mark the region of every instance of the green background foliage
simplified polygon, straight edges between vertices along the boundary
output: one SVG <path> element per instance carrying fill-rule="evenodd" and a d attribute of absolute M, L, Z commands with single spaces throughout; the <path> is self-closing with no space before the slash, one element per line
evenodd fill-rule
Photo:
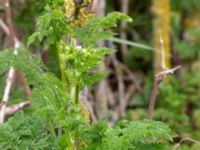
<path fill-rule="evenodd" d="M 18 54 L 14 55 L 14 49 L 10 48 L 0 52 L 0 98 L 2 99 L 3 91 L 5 86 L 6 72 L 12 66 L 16 69 L 24 74 L 28 84 L 32 87 L 30 98 L 32 101 L 32 105 L 23 111 L 18 113 L 6 120 L 4 124 L 0 125 L 0 149 L 7 150 L 12 149 L 21 150 L 32 149 L 37 150 L 42 149 L 71 150 L 75 149 L 92 150 L 147 150 L 151 149 L 156 150 L 165 150 L 172 149 L 174 144 L 184 137 L 189 137 L 200 141 L 200 122 L 199 118 L 200 112 L 200 87 L 199 83 L 200 79 L 200 67 L 199 54 L 200 33 L 198 27 L 190 29 L 183 23 L 185 18 L 200 11 L 198 0 L 185 1 L 171 0 L 171 22 L 172 54 L 171 61 L 173 66 L 181 64 L 183 68 L 174 76 L 170 77 L 168 82 L 161 83 L 160 87 L 153 119 L 158 121 L 150 121 L 146 120 L 146 114 L 152 89 L 154 72 L 152 67 L 153 62 L 154 50 L 152 42 L 152 21 L 154 18 L 150 11 L 151 2 L 147 0 L 138 1 L 136 0 L 129 1 L 131 8 L 129 11 L 129 17 L 119 12 L 113 12 L 119 9 L 120 5 L 119 1 L 110 0 L 106 2 L 106 17 L 90 17 L 82 26 L 78 26 L 71 21 L 71 19 L 66 17 L 65 6 L 64 0 L 48 0 L 40 1 L 30 0 L 19 7 L 13 2 L 11 4 L 12 8 L 18 10 L 13 20 L 16 27 L 21 30 L 23 36 L 20 40 L 22 43 L 18 49 Z M 92 122 L 86 118 L 82 105 L 80 94 L 86 88 L 91 88 L 91 93 L 98 92 L 93 89 L 95 84 L 106 77 L 113 92 L 116 88 L 117 82 L 113 77 L 113 64 L 105 66 L 110 69 L 111 74 L 103 70 L 98 69 L 101 64 L 110 55 L 115 53 L 117 60 L 122 64 L 128 67 L 136 76 L 136 80 L 141 81 L 142 91 L 138 91 L 131 95 L 128 102 L 124 116 L 114 122 L 114 125 L 108 125 L 109 119 L 109 113 L 105 120 L 101 118 L 96 122 Z M 24 100 L 22 88 L 18 86 L 12 89 L 9 105 Z M 127 39 L 115 39 L 121 30 L 119 26 L 119 21 L 130 22 L 125 30 L 127 34 Z M 129 50 L 126 58 L 127 62 L 123 62 L 121 54 L 120 44 L 125 44 L 129 45 Z M 200 149 L 198 144 L 186 142 L 178 149 L 195 150 Z M 109 41 L 115 41 L 115 49 L 109 47 Z M 98 43 L 103 40 L 107 42 L 102 48 Z M 124 86 L 129 85 L 128 81 L 125 81 Z M 37 56 L 41 54 L 41 59 Z M 119 110 L 118 106 L 115 110 Z"/>

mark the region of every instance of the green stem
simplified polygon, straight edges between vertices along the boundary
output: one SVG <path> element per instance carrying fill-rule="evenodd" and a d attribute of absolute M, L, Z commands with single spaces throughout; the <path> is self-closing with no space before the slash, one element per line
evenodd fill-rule
<path fill-rule="evenodd" d="M 78 80 L 75 87 L 75 104 L 79 104 L 79 99 L 80 85 L 80 80 L 78 78 Z"/>
<path fill-rule="evenodd" d="M 78 128 L 75 132 L 75 137 L 74 141 L 75 141 L 74 145 L 76 150 L 80 150 L 79 149 L 78 143 L 79 145 L 78 141 L 79 137 Z"/>
<path fill-rule="evenodd" d="M 66 75 L 65 76 L 66 68 L 65 61 L 63 55 L 62 46 L 59 46 L 63 43 L 59 42 L 58 42 L 56 46 L 57 48 L 58 57 L 59 61 L 59 65 L 61 74 L 61 79 L 64 85 L 65 90 L 68 91 L 68 81 Z M 62 135 L 62 127 L 61 127 L 58 129 L 59 133 L 58 131 L 58 136 L 61 137 Z"/>
<path fill-rule="evenodd" d="M 48 123 L 49 125 L 49 130 L 51 134 L 52 134 L 55 139 L 57 138 L 56 133 L 54 128 L 53 123 Z"/>
<path fill-rule="evenodd" d="M 58 43 L 57 46 L 58 56 L 59 60 L 59 64 L 61 75 L 61 79 L 65 85 L 66 90 L 68 86 L 68 81 L 66 75 L 65 74 L 66 68 L 65 61 L 63 57 L 63 53 L 61 48 L 59 46 L 60 43 Z"/>
<path fill-rule="evenodd" d="M 73 149 L 73 144 L 71 140 L 71 138 L 69 134 L 70 133 L 66 133 L 66 141 L 68 145 L 68 146 L 67 150 L 73 150 L 74 148 Z"/>
<path fill-rule="evenodd" d="M 78 79 L 75 87 L 75 104 L 79 104 L 79 99 L 80 85 L 80 79 Z M 78 144 L 79 136 L 79 132 L 77 128 L 75 132 L 74 139 L 75 143 L 74 144 L 76 150 L 78 150 L 79 149 Z"/>

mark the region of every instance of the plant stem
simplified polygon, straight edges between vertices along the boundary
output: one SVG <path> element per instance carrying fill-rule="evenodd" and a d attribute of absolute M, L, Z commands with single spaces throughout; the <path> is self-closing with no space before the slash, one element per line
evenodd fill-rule
<path fill-rule="evenodd" d="M 7 31 L 10 37 L 10 39 L 12 43 L 13 47 L 15 47 L 14 54 L 15 55 L 17 55 L 17 49 L 19 46 L 19 42 L 17 38 L 15 33 L 13 24 L 12 19 L 12 12 L 10 6 L 9 0 L 2 0 L 3 6 L 4 6 L 6 19 L 7 24 L 8 28 L 7 26 Z M 7 80 L 6 81 L 6 85 L 4 91 L 2 103 L 0 110 L 0 123 L 2 123 L 4 122 L 5 114 L 6 107 L 9 99 L 9 96 L 11 88 L 15 74 L 15 69 L 12 67 L 10 67 L 8 74 Z M 5 29 L 5 26 L 4 27 Z"/>
<path fill-rule="evenodd" d="M 51 134 L 52 134 L 55 139 L 56 139 L 56 133 L 52 122 L 47 123 L 49 124 L 49 130 Z"/>
<path fill-rule="evenodd" d="M 152 119 L 152 117 L 155 105 L 157 95 L 158 91 L 158 83 L 159 82 L 155 81 L 152 92 L 150 100 L 148 114 L 147 118 L 150 120 Z"/>
<path fill-rule="evenodd" d="M 75 140 L 74 144 L 75 150 L 79 150 L 78 143 L 78 139 L 79 137 L 78 128 L 75 132 L 74 142 Z"/>
<path fill-rule="evenodd" d="M 74 150 L 74 148 L 71 138 L 70 134 L 66 131 L 65 130 L 66 134 L 66 141 L 68 145 L 67 150 Z"/>
<path fill-rule="evenodd" d="M 75 87 L 75 104 L 79 104 L 79 99 L 80 85 L 80 79 L 78 79 Z"/>
<path fill-rule="evenodd" d="M 171 69 L 165 69 L 157 74 L 156 73 L 155 79 L 154 86 L 152 91 L 151 98 L 150 100 L 148 113 L 147 117 L 150 121 L 152 118 L 155 104 L 158 91 L 159 85 L 164 79 L 165 78 L 170 74 L 172 74 L 177 70 L 181 68 L 181 66 L 177 66 Z"/>
<path fill-rule="evenodd" d="M 66 68 L 64 59 L 63 58 L 63 53 L 61 47 L 59 45 L 60 43 L 57 44 L 57 48 L 58 54 L 59 64 L 61 75 L 61 80 L 62 80 L 64 84 L 66 89 L 68 89 L 68 84 L 67 77 L 65 75 Z"/>
<path fill-rule="evenodd" d="M 60 71 L 61 75 L 61 79 L 63 83 L 66 90 L 67 92 L 68 90 L 68 84 L 67 77 L 65 75 L 66 68 L 65 63 L 65 59 L 64 61 L 62 47 L 60 47 L 61 42 L 60 44 L 59 42 L 56 46 L 57 48 L 57 50 L 59 62 Z M 62 135 L 62 127 L 58 128 L 58 136 L 61 137 Z"/>
<path fill-rule="evenodd" d="M 78 79 L 75 87 L 75 96 L 74 101 L 75 99 L 75 104 L 79 104 L 79 99 L 80 85 L 80 79 Z M 75 141 L 74 145 L 76 150 L 80 149 L 78 147 L 78 145 L 79 134 L 78 131 L 79 133 L 78 129 L 76 129 L 74 137 L 74 141 Z"/>

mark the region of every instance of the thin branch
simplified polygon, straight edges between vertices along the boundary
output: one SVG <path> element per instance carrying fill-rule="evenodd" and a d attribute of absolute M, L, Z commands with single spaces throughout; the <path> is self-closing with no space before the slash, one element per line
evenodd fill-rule
<path fill-rule="evenodd" d="M 31 101 L 27 100 L 28 101 L 24 101 L 17 104 L 14 104 L 8 107 L 6 107 L 5 114 L 6 117 L 10 116 L 14 114 L 18 111 L 21 110 L 21 109 L 26 107 L 30 105 L 31 103 Z"/>
<path fill-rule="evenodd" d="M 181 68 L 180 64 L 179 66 L 177 66 L 171 69 L 167 69 L 162 71 L 157 74 L 156 73 L 156 78 L 163 78 L 161 79 L 159 80 L 163 80 L 164 76 L 165 77 L 170 74 L 174 74 L 175 71 Z"/>
<path fill-rule="evenodd" d="M 151 120 L 152 118 L 153 113 L 155 105 L 157 95 L 158 91 L 159 85 L 167 75 L 172 74 L 177 70 L 181 68 L 181 66 L 177 66 L 172 69 L 167 69 L 158 73 L 157 75 L 156 73 L 155 80 L 151 96 L 149 106 L 148 114 L 147 118 Z"/>
<path fill-rule="evenodd" d="M 112 89 L 110 84 L 108 84 L 107 88 L 108 102 L 108 103 L 110 107 L 114 107 L 116 103 L 115 96 Z"/>
<path fill-rule="evenodd" d="M 2 105 L 0 111 L 0 123 L 3 123 L 4 121 L 6 106 L 9 99 L 9 95 L 11 88 L 11 87 L 13 80 L 14 76 L 14 72 L 15 72 L 13 67 L 12 66 L 8 73 L 8 76 L 6 81 L 6 85 L 3 96 Z"/>
<path fill-rule="evenodd" d="M 179 147 L 180 147 L 183 142 L 188 141 L 192 142 L 196 144 L 200 145 L 200 142 L 191 138 L 187 137 L 182 139 L 181 138 L 180 142 L 175 145 L 174 144 L 173 150 L 175 150 Z"/>
<path fill-rule="evenodd" d="M 126 91 L 125 96 L 126 106 L 127 106 L 131 97 L 136 89 L 134 85 L 130 85 L 127 89 L 127 93 Z"/>
<path fill-rule="evenodd" d="M 164 79 L 166 76 L 172 74 L 177 70 L 181 68 L 181 66 L 177 66 L 171 69 L 168 69 L 165 64 L 165 56 L 164 45 L 163 47 L 164 43 L 164 42 L 162 38 L 161 37 L 160 35 L 160 40 L 162 51 L 162 68 L 163 70 L 159 72 L 159 73 L 155 75 L 155 80 L 151 96 L 149 106 L 147 117 L 150 121 L 152 119 L 153 115 L 153 113 L 155 105 L 157 95 L 158 91 L 159 85 Z"/>
<path fill-rule="evenodd" d="M 141 92 L 142 90 L 141 86 L 138 80 L 130 69 L 125 65 L 121 63 L 121 64 L 123 67 L 125 71 L 128 75 L 129 77 L 135 85 L 137 91 L 138 89 L 138 92 Z"/>
<path fill-rule="evenodd" d="M 111 55 L 111 58 L 115 69 L 118 86 L 119 98 L 120 109 L 120 113 L 119 113 L 121 117 L 124 115 L 126 106 L 125 103 L 125 96 L 124 91 L 125 91 L 123 79 L 123 70 L 122 65 L 120 65 L 119 61 L 117 59 L 115 54 Z M 113 43 L 110 40 L 109 44 L 111 48 L 114 48 L 115 47 Z"/>
<path fill-rule="evenodd" d="M 115 68 L 117 78 L 118 88 L 119 95 L 120 111 L 120 116 L 123 116 L 125 112 L 126 105 L 125 104 L 125 98 L 124 94 L 125 96 L 124 92 L 125 90 L 124 88 L 124 84 L 123 79 L 124 81 L 123 76 L 123 69 L 122 67 L 118 62 L 114 53 L 111 57 Z"/>
<path fill-rule="evenodd" d="M 6 18 L 6 22 L 9 30 L 10 36 L 12 43 L 12 44 L 14 48 L 15 46 L 18 41 L 15 33 L 14 28 L 12 21 L 12 14 L 10 6 L 9 0 L 2 0 L 3 5 L 5 10 Z"/>
<path fill-rule="evenodd" d="M 90 116 L 92 122 L 96 122 L 97 121 L 97 117 L 95 115 L 93 108 L 91 104 L 88 100 L 89 96 L 89 91 L 87 87 L 86 87 L 81 91 L 80 98 L 80 99 L 84 106 L 85 105 L 86 106 L 89 112 Z"/>
<path fill-rule="evenodd" d="M 5 114 L 6 107 L 9 99 L 9 96 L 10 92 L 14 77 L 15 73 L 15 71 L 13 67 L 12 66 L 9 70 L 8 75 L 6 82 L 6 85 L 3 96 L 2 105 L 0 111 L 0 123 L 3 123 L 4 122 Z M 11 13 L 10 5 L 8 0 L 2 0 L 5 10 L 6 18 L 7 26 L 8 24 L 9 33 L 12 43 L 13 47 L 15 47 L 14 54 L 15 55 L 17 55 L 17 49 L 19 46 L 20 45 L 15 34 L 14 29 L 12 22 L 12 18 Z"/>
<path fill-rule="evenodd" d="M 4 23 L 2 19 L 0 19 L 0 29 L 1 27 L 3 31 L 9 36 L 9 29 L 5 23 Z"/>
<path fill-rule="evenodd" d="M 127 35 L 126 31 L 128 24 L 127 26 L 127 22 L 122 21 L 120 26 L 121 28 L 120 37 L 121 39 L 125 39 L 125 40 L 127 39 Z M 121 0 L 121 10 L 124 14 L 128 14 L 128 12 L 129 0 Z M 123 57 L 123 61 L 126 62 L 127 62 L 126 59 L 126 57 L 128 53 L 128 46 L 126 44 L 122 44 L 121 46 L 121 50 Z"/>
<path fill-rule="evenodd" d="M 154 84 L 151 96 L 150 101 L 148 112 L 148 116 L 147 117 L 148 119 L 152 119 L 153 111 L 154 111 L 155 103 L 158 91 L 158 88 L 159 84 L 157 80 L 156 80 Z"/>

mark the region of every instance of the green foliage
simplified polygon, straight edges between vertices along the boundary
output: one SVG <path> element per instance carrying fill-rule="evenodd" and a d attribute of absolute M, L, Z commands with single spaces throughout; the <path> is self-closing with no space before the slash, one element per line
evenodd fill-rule
<path fill-rule="evenodd" d="M 98 66 L 101 62 L 106 54 L 109 54 L 113 52 L 113 50 L 108 48 L 96 48 L 96 49 L 88 47 L 89 48 L 75 47 L 73 45 L 69 45 L 71 46 L 65 47 L 64 59 L 66 60 L 67 71 L 66 69 L 66 75 L 70 84 L 70 85 L 74 85 L 77 81 L 78 80 L 80 81 L 82 85 L 91 85 L 95 82 L 101 79 L 105 76 L 105 73 L 101 72 L 91 72 L 91 70 L 98 67 Z"/>
<path fill-rule="evenodd" d="M 139 48 L 133 48 L 135 49 L 131 49 L 128 54 L 127 59 L 128 63 L 132 69 L 133 68 L 135 70 L 139 70 L 137 69 L 143 68 L 145 71 L 145 69 L 149 69 L 151 67 L 149 62 L 151 61 L 152 56 L 152 52 L 148 51 L 145 51 Z"/>
<path fill-rule="evenodd" d="M 26 75 L 27 79 L 30 84 L 34 84 L 34 82 L 37 82 L 39 76 L 42 71 L 42 67 L 43 69 L 44 67 L 39 59 L 33 55 L 30 54 L 30 53 L 25 47 L 21 46 L 18 48 L 17 49 L 17 55 L 14 54 L 14 49 L 9 49 L 1 52 L 0 59 L 0 74 L 2 74 L 6 72 L 11 66 L 21 71 Z"/>
<path fill-rule="evenodd" d="M 53 73 L 59 77 L 60 77 L 60 71 L 58 65 L 59 67 L 59 59 L 58 52 L 55 46 L 54 45 L 50 45 L 47 52 L 48 56 L 48 59 L 45 64 L 46 64 L 49 70 L 49 71 Z"/>
<path fill-rule="evenodd" d="M 38 40 L 40 41 L 48 39 L 49 45 L 53 45 L 57 53 L 61 75 L 61 79 L 57 78 L 54 74 L 49 73 L 40 60 L 31 54 L 22 46 L 17 49 L 18 54 L 14 56 L 14 50 L 12 49 L 0 52 L 0 74 L 5 73 L 11 66 L 23 72 L 28 80 L 28 83 L 33 86 L 32 92 L 30 98 L 33 102 L 32 107 L 34 111 L 31 116 L 25 116 L 22 112 L 9 119 L 5 124 L 0 126 L 0 148 L 7 150 L 10 149 L 59 149 L 64 150 L 69 149 L 98 150 L 102 149 L 113 150 L 121 150 L 132 149 L 141 150 L 150 148 L 155 149 L 166 149 L 163 145 L 172 140 L 175 135 L 166 125 L 160 122 L 143 120 L 141 121 L 128 122 L 124 120 L 118 123 L 114 126 L 109 126 L 105 122 L 99 122 L 92 124 L 84 116 L 79 97 L 81 89 L 86 86 L 91 85 L 105 76 L 105 73 L 99 72 L 95 70 L 107 54 L 111 54 L 114 50 L 108 48 L 95 46 L 98 40 L 109 38 L 114 35 L 110 28 L 116 27 L 119 19 L 127 21 L 131 21 L 130 17 L 117 12 L 111 13 L 104 17 L 93 17 L 80 27 L 70 23 L 65 16 L 63 0 L 53 0 L 55 1 L 46 0 L 45 14 L 39 17 L 37 25 L 39 29 L 29 39 L 28 45 Z M 66 39 L 71 42 L 66 44 Z M 101 28 L 102 32 L 98 33 Z M 77 46 L 78 42 L 81 46 Z"/>
<path fill-rule="evenodd" d="M 145 120 L 143 121 L 138 121 L 126 123 L 123 125 L 117 126 L 112 129 L 108 132 L 103 140 L 103 144 L 101 145 L 99 149 L 114 149 L 118 150 L 135 149 L 140 150 L 138 149 L 143 149 L 144 146 L 145 148 L 145 145 L 151 145 L 153 149 L 155 145 L 155 143 L 159 143 L 159 141 L 166 140 L 172 140 L 174 133 L 166 126 L 162 123 L 158 122 L 153 122 Z M 132 133 L 134 134 L 129 134 Z"/>
<path fill-rule="evenodd" d="M 90 150 L 94 149 L 101 150 L 99 149 L 116 150 L 124 150 L 131 149 L 142 150 L 147 149 L 150 147 L 155 150 L 158 146 L 161 150 L 165 148 L 161 145 L 159 146 L 162 142 L 166 140 L 170 140 L 171 141 L 175 135 L 174 134 L 167 126 L 160 122 L 150 121 L 147 120 L 130 122 L 123 120 L 119 122 L 119 123 L 112 127 L 107 126 L 104 121 L 97 124 L 93 124 L 91 128 L 84 129 L 82 134 L 84 139 L 86 140 L 85 143 L 87 146 L 82 149 L 86 150 Z"/>
<path fill-rule="evenodd" d="M 183 9 L 184 10 L 192 12 L 191 11 L 199 10 L 200 8 L 199 4 L 200 2 L 199 0 L 189 0 L 191 1 L 183 0 L 179 1 L 181 0 L 172 0 L 171 3 L 173 9 L 175 10 L 179 10 Z"/>
<path fill-rule="evenodd" d="M 21 150 L 30 149 L 34 150 L 53 149 L 51 150 L 56 149 L 53 139 L 46 129 L 44 124 L 42 120 L 36 117 L 29 116 L 25 116 L 22 112 L 18 112 L 14 117 L 10 118 L 7 122 L 0 126 L 0 148 L 3 150 L 10 150 L 8 149 L 17 150 Z"/>
<path fill-rule="evenodd" d="M 67 30 L 66 26 L 65 17 L 61 10 L 57 9 L 55 9 L 40 17 L 37 24 L 38 28 L 39 31 L 34 33 L 29 39 L 28 44 L 29 45 L 37 39 L 37 40 L 41 41 L 43 38 L 48 37 L 49 43 L 52 44 L 56 42 L 65 34 Z"/>
<path fill-rule="evenodd" d="M 18 11 L 17 15 L 14 19 L 15 25 L 17 26 L 24 31 L 24 40 L 27 40 L 27 37 L 34 32 L 34 28 L 35 26 L 33 22 L 35 17 L 38 16 L 44 12 L 44 8 L 46 4 L 44 0 L 40 1 L 30 0 L 29 1 L 25 1 Z"/>
<path fill-rule="evenodd" d="M 181 58 L 184 59 L 188 59 L 190 60 L 196 57 L 197 55 L 198 57 L 199 49 L 200 44 L 199 43 L 195 44 L 194 44 L 190 42 L 182 41 L 178 43 L 177 43 L 176 47 L 181 55 Z M 191 50 L 188 50 L 189 49 Z"/>
<path fill-rule="evenodd" d="M 198 107 L 199 103 L 198 101 L 199 95 L 199 93 L 197 81 L 199 81 L 199 73 L 197 72 L 192 72 L 194 73 L 187 74 L 178 80 L 174 78 L 171 78 L 171 85 L 165 84 L 162 85 L 160 90 L 161 90 L 157 100 L 158 102 L 158 106 L 159 106 L 155 112 L 155 118 L 166 122 L 175 130 L 178 131 L 181 136 L 188 136 L 192 137 L 193 135 L 194 137 L 198 134 L 192 132 L 191 125 L 190 116 L 187 115 L 182 108 L 187 107 L 188 104 L 192 106 L 197 105 Z M 197 124 L 198 120 L 194 120 L 194 124 Z M 192 112 L 194 110 L 190 109 L 192 110 L 187 110 Z M 186 88 L 183 87 L 188 87 Z M 194 111 L 197 112 L 199 111 Z"/>
<path fill-rule="evenodd" d="M 113 12 L 104 17 L 93 17 L 88 20 L 81 28 L 79 28 L 75 26 L 73 30 L 72 29 L 72 34 L 82 45 L 87 47 L 88 46 L 95 44 L 99 40 L 111 38 L 114 35 L 116 35 L 109 29 L 117 26 L 117 21 L 119 20 L 123 20 L 129 22 L 133 21 L 132 20 L 131 18 L 121 13 L 117 12 Z"/>

